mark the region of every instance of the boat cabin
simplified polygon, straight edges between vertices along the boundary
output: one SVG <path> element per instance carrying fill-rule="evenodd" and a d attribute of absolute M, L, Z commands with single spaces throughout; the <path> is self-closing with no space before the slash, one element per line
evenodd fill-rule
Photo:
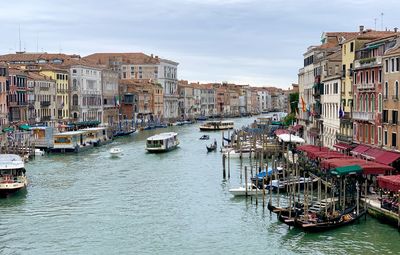
<path fill-rule="evenodd" d="M 211 130 L 222 130 L 233 129 L 234 127 L 234 122 L 232 121 L 210 121 L 200 126 L 200 130 L 204 131 Z"/>
<path fill-rule="evenodd" d="M 107 133 L 108 129 L 105 127 L 95 127 L 91 128 L 87 128 L 83 129 L 80 130 L 86 132 L 85 141 L 85 142 L 89 144 L 93 144 L 94 146 L 98 146 L 100 145 L 111 141 L 111 139 L 108 135 Z"/>
<path fill-rule="evenodd" d="M 149 137 L 146 142 L 146 150 L 150 152 L 159 152 L 168 151 L 174 149 L 179 145 L 179 141 L 177 137 L 178 134 L 173 132 L 168 132 L 170 133 L 163 133 Z"/>
<path fill-rule="evenodd" d="M 32 132 L 33 141 L 35 145 L 36 148 L 41 148 L 48 149 L 53 147 L 53 137 L 54 129 L 53 127 L 43 126 L 40 126 L 36 127 L 31 127 L 30 129 Z"/>
<path fill-rule="evenodd" d="M 87 135 L 86 131 L 69 131 L 71 132 L 66 132 L 62 133 L 54 134 L 53 139 L 53 144 L 54 142 L 53 149 L 55 151 L 66 152 L 70 151 L 71 152 L 77 152 L 86 147 L 90 147 L 91 144 L 87 143 L 87 140 L 86 135 Z"/>

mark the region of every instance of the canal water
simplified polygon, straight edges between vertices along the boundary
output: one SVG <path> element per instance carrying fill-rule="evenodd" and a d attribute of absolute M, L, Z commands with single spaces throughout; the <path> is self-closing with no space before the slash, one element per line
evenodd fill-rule
<path fill-rule="evenodd" d="M 222 161 L 220 152 L 206 153 L 206 144 L 212 142 L 214 138 L 221 144 L 221 132 L 210 133 L 210 141 L 200 141 L 199 123 L 187 126 L 140 132 L 130 137 L 118 139 L 111 144 L 78 154 L 51 155 L 36 159 L 25 165 L 30 182 L 27 191 L 0 201 L 0 254 L 392 254 L 398 254 L 400 250 L 399 234 L 396 229 L 382 224 L 369 217 L 358 224 L 319 234 L 307 234 L 282 224 L 260 202 L 257 207 L 254 200 L 232 197 L 228 189 L 239 184 L 239 162 L 231 160 L 231 178 L 227 181 L 222 179 Z M 177 131 L 181 142 L 180 148 L 165 154 L 149 154 L 144 151 L 145 140 L 148 136 L 165 131 Z M 110 159 L 108 151 L 112 146 L 120 146 L 125 154 L 119 159 Z M 235 120 L 237 128 L 254 121 L 250 117 Z"/>

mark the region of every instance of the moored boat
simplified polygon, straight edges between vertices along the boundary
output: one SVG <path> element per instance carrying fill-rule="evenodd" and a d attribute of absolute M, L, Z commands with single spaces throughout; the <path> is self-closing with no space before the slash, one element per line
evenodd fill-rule
<path fill-rule="evenodd" d="M 247 186 L 247 194 L 248 196 L 263 195 L 263 191 L 262 189 L 258 189 L 255 185 L 253 185 L 249 182 Z M 246 189 L 245 185 L 243 185 L 237 188 L 233 188 L 229 189 L 229 191 L 232 195 L 237 196 L 246 196 Z"/>
<path fill-rule="evenodd" d="M 13 154 L 0 154 L 0 196 L 4 196 L 3 197 L 16 192 L 21 189 L 26 188 L 27 184 L 27 179 L 25 173 L 25 169 L 24 162 L 20 156 Z"/>
<path fill-rule="evenodd" d="M 179 146 L 179 141 L 177 137 L 178 134 L 174 132 L 169 132 L 165 133 L 161 133 L 147 138 L 146 146 L 146 150 L 149 152 L 164 152 L 169 151 L 175 149 Z"/>
<path fill-rule="evenodd" d="M 214 143 L 209 145 L 206 145 L 207 151 L 208 152 L 216 151 L 217 147 L 217 143 L 215 140 Z"/>
<path fill-rule="evenodd" d="M 203 131 L 211 131 L 222 130 L 233 129 L 234 127 L 234 122 L 232 121 L 209 121 L 202 125 L 200 125 L 200 130 Z"/>

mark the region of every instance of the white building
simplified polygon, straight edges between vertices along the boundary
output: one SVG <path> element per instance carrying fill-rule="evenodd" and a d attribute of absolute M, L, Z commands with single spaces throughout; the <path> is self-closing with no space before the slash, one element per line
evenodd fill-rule
<path fill-rule="evenodd" d="M 322 96 L 321 95 L 323 118 L 323 131 L 322 133 L 323 145 L 332 149 L 334 149 L 333 145 L 336 143 L 336 135 L 340 130 L 340 120 L 339 111 L 344 109 L 340 109 L 341 93 L 341 75 L 336 75 L 325 78 L 323 82 L 324 86 L 324 92 Z"/>
<path fill-rule="evenodd" d="M 178 63 L 168 60 L 159 58 L 158 73 L 157 82 L 161 84 L 163 88 L 164 94 L 164 118 L 169 119 L 179 118 L 179 101 L 178 86 L 177 71 Z"/>
<path fill-rule="evenodd" d="M 258 96 L 259 104 L 259 109 L 263 112 L 269 112 L 272 108 L 272 101 L 270 93 L 266 90 L 261 90 L 257 92 Z"/>
<path fill-rule="evenodd" d="M 101 74 L 101 69 L 93 67 L 86 65 L 79 65 L 71 65 L 70 70 L 70 87 L 71 91 L 70 102 L 70 107 L 71 117 L 76 121 L 96 121 L 103 122 L 103 106 Z"/>

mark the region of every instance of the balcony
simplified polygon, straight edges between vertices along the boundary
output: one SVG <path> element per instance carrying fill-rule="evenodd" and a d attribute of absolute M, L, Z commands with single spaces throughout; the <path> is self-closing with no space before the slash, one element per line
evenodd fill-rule
<path fill-rule="evenodd" d="M 353 139 L 352 140 L 352 136 L 344 135 L 346 134 L 341 134 L 337 133 L 336 135 L 336 139 L 339 141 L 349 143 L 351 143 Z"/>
<path fill-rule="evenodd" d="M 373 112 L 354 112 L 353 111 L 352 116 L 354 120 L 371 121 L 374 121 L 375 119 L 375 113 Z"/>
<path fill-rule="evenodd" d="M 363 83 L 361 84 L 357 84 L 356 86 L 358 90 L 374 89 L 375 87 L 374 83 Z"/>
<path fill-rule="evenodd" d="M 51 104 L 51 102 L 49 101 L 41 101 L 40 104 L 41 107 L 49 107 Z"/>
<path fill-rule="evenodd" d="M 354 65 L 355 68 L 364 68 L 371 67 L 373 66 L 382 64 L 382 56 L 378 56 L 376 57 L 363 58 L 361 59 L 355 60 Z"/>

